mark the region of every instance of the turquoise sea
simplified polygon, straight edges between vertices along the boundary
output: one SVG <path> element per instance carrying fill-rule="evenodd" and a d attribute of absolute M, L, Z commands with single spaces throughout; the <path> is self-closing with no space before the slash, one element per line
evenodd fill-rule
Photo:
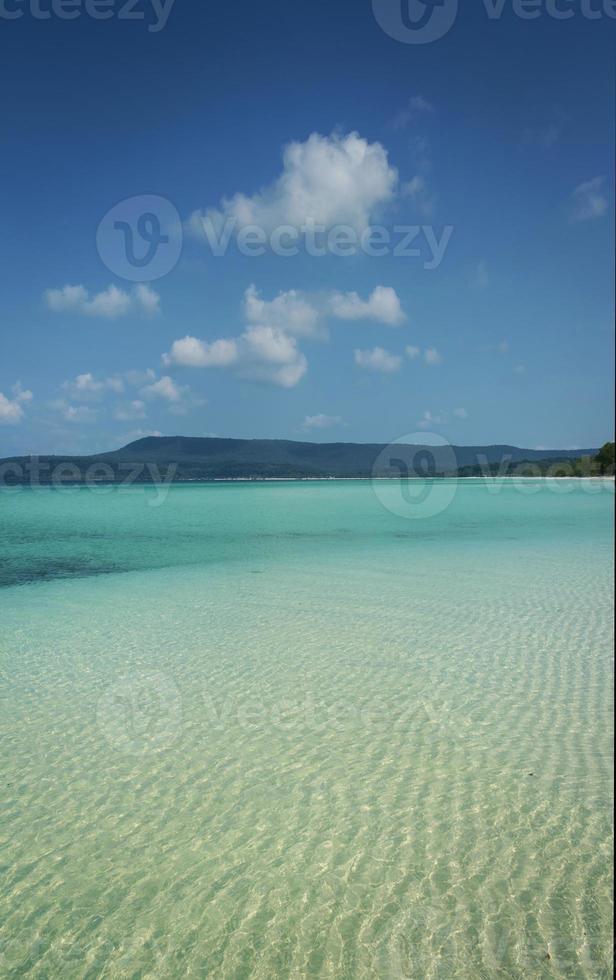
<path fill-rule="evenodd" d="M 470 481 L 415 484 L 352 482 L 180 485 L 169 488 L 28 489 L 0 492 L 0 747 L 3 789 L 0 813 L 0 976 L 48 978 L 337 978 L 599 978 L 611 976 L 612 636 L 613 482 Z"/>

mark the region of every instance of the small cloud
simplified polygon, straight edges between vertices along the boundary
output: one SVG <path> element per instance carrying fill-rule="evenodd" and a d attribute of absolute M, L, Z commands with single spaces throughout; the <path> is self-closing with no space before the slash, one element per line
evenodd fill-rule
<path fill-rule="evenodd" d="M 5 425 L 14 425 L 19 423 L 23 417 L 23 410 L 18 400 L 9 399 L 0 391 L 0 424 Z"/>
<path fill-rule="evenodd" d="M 583 222 L 603 217 L 608 212 L 608 198 L 604 190 L 605 177 L 596 177 L 579 185 L 573 192 L 570 220 L 575 223 Z"/>
<path fill-rule="evenodd" d="M 329 306 L 333 317 L 344 320 L 352 320 L 371 319 L 392 326 L 397 326 L 404 322 L 406 317 L 402 309 L 401 302 L 395 290 L 391 287 L 379 285 L 373 291 L 367 300 L 362 300 L 356 292 L 336 293 L 330 297 Z"/>
<path fill-rule="evenodd" d="M 389 352 L 381 347 L 376 347 L 370 350 L 360 350 L 356 349 L 354 352 L 355 363 L 359 366 L 365 369 L 386 373 L 394 373 L 400 369 L 402 362 L 402 358 Z"/>
<path fill-rule="evenodd" d="M 483 290 L 489 286 L 490 281 L 487 261 L 483 258 L 475 269 L 471 278 L 471 286 L 476 289 Z"/>
<path fill-rule="evenodd" d="M 523 364 L 519 364 L 514 367 L 514 373 L 521 375 L 522 375 L 526 373 L 526 368 Z"/>
<path fill-rule="evenodd" d="M 140 400 L 134 400 L 126 404 L 118 406 L 114 412 L 114 419 L 121 421 L 129 421 L 142 419 L 146 419 L 145 403 Z"/>
<path fill-rule="evenodd" d="M 15 400 L 19 403 L 25 403 L 33 400 L 33 393 L 29 390 L 23 389 L 19 381 L 12 387 L 12 391 Z"/>
<path fill-rule="evenodd" d="M 253 224 L 268 232 L 283 225 L 301 229 L 309 220 L 328 228 L 342 223 L 362 232 L 382 207 L 393 198 L 398 186 L 398 171 L 389 164 L 387 150 L 378 142 L 370 143 L 356 132 L 345 134 L 335 133 L 328 137 L 313 132 L 305 142 L 292 142 L 283 149 L 281 174 L 268 186 L 250 195 L 239 192 L 221 202 L 219 207 L 194 212 L 188 223 L 190 229 L 201 238 L 221 231 L 227 218 L 235 221 L 235 231 Z"/>
<path fill-rule="evenodd" d="M 343 424 L 342 418 L 338 416 L 331 416 L 324 414 L 319 414 L 312 416 L 306 416 L 303 423 L 302 427 L 307 430 L 320 429 L 328 429 Z"/>
<path fill-rule="evenodd" d="M 433 415 L 431 411 L 426 410 L 417 424 L 418 429 L 429 429 L 447 424 L 447 417 L 444 413 Z"/>
<path fill-rule="evenodd" d="M 180 404 L 182 399 L 188 388 L 177 385 L 170 376 L 163 376 L 151 384 L 144 387 L 141 392 L 142 396 L 147 399 L 161 399 L 171 403 Z"/>
<path fill-rule="evenodd" d="M 272 301 L 263 300 L 255 285 L 251 285 L 246 291 L 244 299 L 244 310 L 248 324 L 273 326 L 295 337 L 323 337 L 327 334 L 320 325 L 320 313 L 310 300 L 294 289 L 279 293 Z"/>
<path fill-rule="evenodd" d="M 59 412 L 65 421 L 74 424 L 91 424 L 98 420 L 98 411 L 88 406 L 82 405 L 72 405 L 64 400 L 60 399 L 51 403 L 50 407 Z"/>
<path fill-rule="evenodd" d="M 163 363 L 167 366 L 175 365 L 190 367 L 226 367 L 236 362 L 238 358 L 238 350 L 236 341 L 232 339 L 219 339 L 209 343 L 190 336 L 186 336 L 173 342 L 170 352 L 163 354 Z"/>
<path fill-rule="evenodd" d="M 433 213 L 436 201 L 436 197 L 430 192 L 425 176 L 417 175 L 409 181 L 404 183 L 401 188 L 402 195 L 406 197 L 410 197 L 416 207 L 423 215 L 428 216 Z"/>
<path fill-rule="evenodd" d="M 436 348 L 428 348 L 424 354 L 424 359 L 427 364 L 431 366 L 437 366 L 443 363 L 443 357 Z"/>
<path fill-rule="evenodd" d="M 124 389 L 124 384 L 120 376 L 98 379 L 91 373 L 87 372 L 79 375 L 74 380 L 63 382 L 62 388 L 72 400 L 85 401 L 98 400 L 107 392 L 121 393 Z"/>
<path fill-rule="evenodd" d="M 508 354 L 510 351 L 510 343 L 505 339 L 500 341 L 483 345 L 477 348 L 480 353 L 498 353 L 504 355 Z"/>
<path fill-rule="evenodd" d="M 435 111 L 433 105 L 421 95 L 417 95 L 410 98 L 407 106 L 396 115 L 392 123 L 392 127 L 397 130 L 405 129 L 413 119 L 424 113 L 431 113 Z"/>
<path fill-rule="evenodd" d="M 421 350 L 419 347 L 408 345 L 405 349 L 405 353 L 409 359 L 413 360 L 418 358 L 421 354 Z"/>
<path fill-rule="evenodd" d="M 468 413 L 466 409 L 461 407 L 454 409 L 453 414 L 457 418 L 463 420 L 468 419 Z"/>
<path fill-rule="evenodd" d="M 105 290 L 91 297 L 83 285 L 74 286 L 68 285 L 60 289 L 48 289 L 44 294 L 44 299 L 48 308 L 55 313 L 73 313 L 102 318 L 113 319 L 124 316 L 131 312 L 142 312 L 149 316 L 155 315 L 160 312 L 160 296 L 148 286 L 143 284 L 135 287 L 130 294 L 112 284 Z"/>

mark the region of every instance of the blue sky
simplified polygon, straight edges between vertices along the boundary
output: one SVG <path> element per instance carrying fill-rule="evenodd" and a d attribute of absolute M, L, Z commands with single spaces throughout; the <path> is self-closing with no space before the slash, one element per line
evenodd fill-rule
<path fill-rule="evenodd" d="M 118 16 L 125 0 L 108 0 L 109 20 L 92 19 L 82 3 L 74 20 L 41 16 L 52 0 L 3 0 L 0 13 L 4 123 L 0 135 L 3 218 L 0 312 L 0 454 L 103 451 L 151 433 L 387 442 L 408 434 L 436 432 L 456 444 L 508 443 L 559 448 L 596 446 L 612 436 L 614 20 L 604 13 L 601 0 L 535 6 L 536 19 L 525 19 L 507 2 L 500 17 L 490 17 L 483 2 L 463 6 L 448 34 L 427 44 L 408 44 L 388 35 L 377 22 L 371 1 L 239 0 L 227 5 L 176 0 L 162 25 L 149 0 L 138 0 L 133 21 Z M 130 232 L 112 226 L 115 219 L 132 228 L 133 251 L 143 257 L 149 248 L 133 224 L 141 214 L 152 214 L 169 241 L 148 268 L 121 259 Z M 297 255 L 277 255 L 276 228 L 302 228 L 311 218 L 333 235 L 325 255 L 307 255 L 305 232 L 298 231 Z M 390 237 L 384 254 L 331 254 L 341 225 L 357 244 L 378 227 Z M 265 255 L 242 254 L 236 237 L 249 223 L 265 239 Z M 225 255 L 214 255 L 204 231 L 226 226 L 233 230 Z M 394 255 L 409 227 L 420 255 Z M 553 9 L 573 12 L 569 19 L 555 19 Z"/>

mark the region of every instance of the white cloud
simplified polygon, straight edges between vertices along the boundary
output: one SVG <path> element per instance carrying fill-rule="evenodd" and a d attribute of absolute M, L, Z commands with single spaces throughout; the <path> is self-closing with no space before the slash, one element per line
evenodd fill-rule
<path fill-rule="evenodd" d="M 436 201 L 436 197 L 430 190 L 426 178 L 420 175 L 417 175 L 402 185 L 402 195 L 410 198 L 415 206 L 424 216 L 430 216 L 433 212 Z"/>
<path fill-rule="evenodd" d="M 82 405 L 74 406 L 62 399 L 51 403 L 51 407 L 60 412 L 65 421 L 76 424 L 85 423 L 94 423 L 98 418 L 98 411 L 88 406 Z"/>
<path fill-rule="evenodd" d="M 97 380 L 91 372 L 78 375 L 73 381 L 67 381 L 62 384 L 62 388 L 72 400 L 83 401 L 99 400 L 104 394 L 110 391 L 117 393 L 121 393 L 124 389 L 124 383 L 120 377 L 110 377 Z"/>
<path fill-rule="evenodd" d="M 194 212 L 188 224 L 200 235 L 204 234 L 203 220 L 207 219 L 219 230 L 226 218 L 235 219 L 239 228 L 254 225 L 268 232 L 283 225 L 301 228 L 309 220 L 327 227 L 344 223 L 362 232 L 369 224 L 374 214 L 393 197 L 398 183 L 398 171 L 390 166 L 386 150 L 379 142 L 370 143 L 355 131 L 346 135 L 334 134 L 327 137 L 314 133 L 304 142 L 292 142 L 283 149 L 283 171 L 273 184 L 250 196 L 240 193 L 222 201 L 220 208 Z"/>
<path fill-rule="evenodd" d="M 355 363 L 359 366 L 366 369 L 387 373 L 393 373 L 400 369 L 402 362 L 402 358 L 389 352 L 381 347 L 376 347 L 370 350 L 360 350 L 356 349 L 354 352 Z"/>
<path fill-rule="evenodd" d="M 83 285 L 73 286 L 67 285 L 60 289 L 50 289 L 45 292 L 44 299 L 49 309 L 54 312 L 67 312 L 78 313 L 89 316 L 113 319 L 135 312 L 141 312 L 149 316 L 160 313 L 160 296 L 147 285 L 138 285 L 129 293 L 113 285 L 92 297 Z"/>
<path fill-rule="evenodd" d="M 608 199 L 604 189 L 605 177 L 596 177 L 579 185 L 572 194 L 572 200 L 571 221 L 576 222 L 582 222 L 599 218 L 605 215 L 608 210 Z"/>
<path fill-rule="evenodd" d="M 160 313 L 160 295 L 147 284 L 140 284 L 135 287 L 134 296 L 137 304 L 146 315 L 150 316 L 154 316 Z"/>
<path fill-rule="evenodd" d="M 255 286 L 251 285 L 245 292 L 244 309 L 248 323 L 271 326 L 283 330 L 288 334 L 298 337 L 314 337 L 323 334 L 319 325 L 320 313 L 312 303 L 295 290 L 279 293 L 277 297 L 270 301 L 263 300 Z"/>
<path fill-rule="evenodd" d="M 468 419 L 468 411 L 464 408 L 461 407 L 454 409 L 453 414 L 456 418 L 463 420 Z"/>
<path fill-rule="evenodd" d="M 356 292 L 336 293 L 331 296 L 329 305 L 332 314 L 338 319 L 349 320 L 372 319 L 390 325 L 400 325 L 406 318 L 401 306 L 400 300 L 395 290 L 391 287 L 377 286 L 367 300 L 362 300 Z"/>
<path fill-rule="evenodd" d="M 88 299 L 88 291 L 82 286 L 73 286 L 67 285 L 60 289 L 50 289 L 45 292 L 44 297 L 49 309 L 55 312 L 63 312 L 78 309 L 87 303 Z"/>
<path fill-rule="evenodd" d="M 18 400 L 13 400 L 8 398 L 0 391 L 0 424 L 11 425 L 19 423 L 23 417 L 23 410 Z"/>
<path fill-rule="evenodd" d="M 171 403 L 180 404 L 182 399 L 188 388 L 177 385 L 170 376 L 163 376 L 151 384 L 144 387 L 141 391 L 142 396 L 147 399 L 152 399 L 159 398 Z"/>
<path fill-rule="evenodd" d="M 434 415 L 428 410 L 426 410 L 417 424 L 417 427 L 421 429 L 428 429 L 447 424 L 447 416 L 443 413 Z"/>
<path fill-rule="evenodd" d="M 14 385 L 12 387 L 12 392 L 16 401 L 19 403 L 29 402 L 33 400 L 33 393 L 27 389 L 23 389 L 19 381 Z"/>
<path fill-rule="evenodd" d="M 306 373 L 308 366 L 305 356 L 297 347 L 297 341 L 276 327 L 257 325 L 248 328 L 239 340 L 240 358 L 240 376 L 246 379 L 271 383 L 284 388 L 294 387 Z"/>
<path fill-rule="evenodd" d="M 426 363 L 432 366 L 437 366 L 443 363 L 443 358 L 436 348 L 428 348 L 424 354 L 424 359 Z"/>
<path fill-rule="evenodd" d="M 140 400 L 132 400 L 131 402 L 117 407 L 114 412 L 114 419 L 121 421 L 129 421 L 142 419 L 146 419 L 145 403 Z"/>
<path fill-rule="evenodd" d="M 7 396 L 0 391 L 0 425 L 14 425 L 19 423 L 23 419 L 24 415 L 23 405 L 33 400 L 33 395 L 31 391 L 27 389 L 23 389 L 19 381 L 11 387 L 12 397 Z"/>
<path fill-rule="evenodd" d="M 418 347 L 410 345 L 405 347 L 405 352 L 409 359 L 413 360 L 419 357 L 421 353 L 421 349 Z"/>
<path fill-rule="evenodd" d="M 306 416 L 303 423 L 303 428 L 307 430 L 332 428 L 343 423 L 342 417 L 335 416 L 331 416 L 324 414 L 319 414 L 312 416 Z"/>
<path fill-rule="evenodd" d="M 205 342 L 189 335 L 173 342 L 170 352 L 163 355 L 163 363 L 167 366 L 175 365 L 179 366 L 200 368 L 209 367 L 226 367 L 236 362 L 238 358 L 237 342 L 232 339 L 219 339 L 211 343 Z"/>

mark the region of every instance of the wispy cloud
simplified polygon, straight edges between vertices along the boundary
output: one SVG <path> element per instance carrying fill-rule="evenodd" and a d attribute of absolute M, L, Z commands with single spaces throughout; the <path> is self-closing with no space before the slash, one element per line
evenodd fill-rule
<path fill-rule="evenodd" d="M 478 290 L 483 290 L 487 289 L 490 283 L 490 279 L 487 260 L 485 259 L 481 259 L 473 271 L 470 281 L 471 287 Z"/>
<path fill-rule="evenodd" d="M 67 285 L 59 289 L 49 289 L 44 294 L 45 303 L 52 312 L 81 314 L 87 316 L 114 319 L 127 315 L 132 312 L 140 312 L 151 317 L 160 312 L 160 296 L 150 287 L 144 284 L 139 284 L 129 293 L 113 285 L 92 297 L 83 285 Z"/>
<path fill-rule="evenodd" d="M 302 426 L 305 430 L 320 430 L 332 428 L 343 424 L 343 419 L 338 416 L 332 416 L 325 414 L 319 414 L 311 416 L 305 416 Z"/>
<path fill-rule="evenodd" d="M 604 189 L 606 181 L 604 177 L 599 176 L 580 184 L 573 192 L 571 201 L 570 220 L 575 223 L 598 219 L 602 217 L 607 213 L 609 205 L 607 194 Z"/>
<path fill-rule="evenodd" d="M 427 364 L 431 366 L 438 366 L 442 364 L 444 359 L 440 352 L 436 348 L 432 347 L 426 350 L 424 354 L 424 359 Z"/>
<path fill-rule="evenodd" d="M 406 106 L 397 113 L 392 122 L 392 127 L 396 130 L 404 130 L 416 117 L 426 113 L 430 114 L 435 111 L 434 106 L 423 96 L 419 94 L 410 98 Z"/>
<path fill-rule="evenodd" d="M 360 367 L 369 370 L 385 373 L 393 373 L 399 371 L 402 364 L 402 358 L 392 353 L 381 347 L 374 347 L 373 349 L 367 350 L 356 349 L 354 352 L 355 363 Z"/>

